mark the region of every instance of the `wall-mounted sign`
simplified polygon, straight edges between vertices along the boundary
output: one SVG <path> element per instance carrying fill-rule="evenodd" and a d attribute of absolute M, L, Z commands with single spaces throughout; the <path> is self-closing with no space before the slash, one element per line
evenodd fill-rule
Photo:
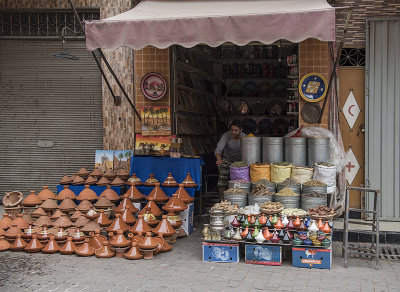
<path fill-rule="evenodd" d="M 311 73 L 306 75 L 301 79 L 299 86 L 299 90 L 301 97 L 305 100 L 309 102 L 317 102 L 321 100 L 326 96 L 327 92 L 327 83 L 325 79 L 321 74 L 315 73 Z"/>
<path fill-rule="evenodd" d="M 141 90 L 142 92 L 145 97 L 151 100 L 158 100 L 165 96 L 165 95 L 167 91 L 167 87 L 165 79 L 159 74 L 157 73 L 148 73 L 142 78 L 141 83 Z"/>

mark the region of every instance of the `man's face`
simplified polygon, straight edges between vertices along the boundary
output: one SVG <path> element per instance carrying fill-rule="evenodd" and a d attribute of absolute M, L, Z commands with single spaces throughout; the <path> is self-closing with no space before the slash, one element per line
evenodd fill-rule
<path fill-rule="evenodd" d="M 240 137 L 241 129 L 238 127 L 234 125 L 232 127 L 231 125 L 231 130 L 230 130 L 233 137 L 234 138 L 238 138 Z"/>

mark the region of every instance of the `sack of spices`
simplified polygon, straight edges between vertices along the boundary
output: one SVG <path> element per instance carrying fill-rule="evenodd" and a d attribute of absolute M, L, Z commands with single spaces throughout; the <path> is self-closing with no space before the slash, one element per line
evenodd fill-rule
<path fill-rule="evenodd" d="M 291 178 L 302 184 L 308 181 L 312 180 L 313 176 L 314 169 L 312 168 L 302 167 L 294 166 L 293 165 L 292 170 Z"/>
<path fill-rule="evenodd" d="M 269 181 L 271 180 L 271 166 L 268 164 L 255 163 L 250 165 L 250 178 L 251 182 L 257 182 L 258 180 L 265 179 Z"/>
<path fill-rule="evenodd" d="M 249 170 L 249 166 L 247 163 L 247 162 L 242 161 L 238 161 L 233 163 L 232 163 L 230 167 L 230 180 L 243 180 L 250 181 Z"/>
<path fill-rule="evenodd" d="M 332 164 L 325 163 L 319 162 L 321 163 L 316 163 L 314 169 L 313 180 L 317 180 L 322 182 L 326 184 L 327 186 L 327 194 L 331 194 L 335 193 L 336 189 L 336 166 Z"/>
<path fill-rule="evenodd" d="M 291 163 L 285 162 L 281 162 L 279 163 L 275 163 L 271 164 L 271 181 L 274 182 L 281 182 L 285 180 L 286 179 L 291 177 L 292 165 Z"/>

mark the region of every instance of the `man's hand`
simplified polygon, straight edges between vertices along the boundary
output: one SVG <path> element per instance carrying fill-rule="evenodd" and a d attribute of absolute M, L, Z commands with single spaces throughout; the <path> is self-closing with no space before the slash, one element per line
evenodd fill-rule
<path fill-rule="evenodd" d="M 216 164 L 218 166 L 222 164 L 223 162 L 221 159 L 217 159 Z"/>

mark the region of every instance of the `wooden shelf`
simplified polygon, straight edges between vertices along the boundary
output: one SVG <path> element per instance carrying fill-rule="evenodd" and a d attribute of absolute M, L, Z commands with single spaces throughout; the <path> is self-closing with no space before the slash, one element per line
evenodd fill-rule
<path fill-rule="evenodd" d="M 285 90 L 292 91 L 298 91 L 298 88 L 288 88 Z"/>
<path fill-rule="evenodd" d="M 194 67 L 181 61 L 177 60 L 176 63 L 177 67 L 187 72 L 193 73 L 197 73 L 209 79 L 217 79 L 217 77 L 209 73 Z"/>
<path fill-rule="evenodd" d="M 183 85 L 177 83 L 176 86 L 176 87 L 188 90 L 189 91 L 203 94 L 208 95 L 210 95 L 216 97 L 216 94 L 212 93 L 211 93 L 197 89 L 193 88 Z"/>
<path fill-rule="evenodd" d="M 294 79 L 298 79 L 299 76 L 298 75 L 296 76 L 288 76 L 285 78 Z"/>
<path fill-rule="evenodd" d="M 253 118 L 251 117 L 258 118 L 262 118 L 260 117 L 267 118 L 271 118 L 288 117 L 292 117 L 293 113 L 292 114 L 288 113 L 285 115 L 256 115 L 248 114 L 244 115 L 238 114 L 227 115 L 230 117 L 238 117 Z"/>
<path fill-rule="evenodd" d="M 270 62 L 272 61 L 279 62 L 280 59 L 281 61 L 281 62 L 286 64 L 286 59 L 282 58 L 275 58 L 265 59 L 257 58 L 259 59 L 253 58 L 254 59 L 246 58 L 240 58 L 230 59 L 226 59 L 220 58 L 222 59 L 211 59 L 210 61 L 218 63 L 219 62 L 223 63 L 242 62 L 249 62 L 247 63 L 256 62 Z"/>
<path fill-rule="evenodd" d="M 279 77 L 274 78 L 258 77 L 224 77 L 223 80 L 272 80 L 270 81 L 279 80 L 277 81 L 283 80 L 285 80 L 289 79 L 287 77 L 283 77 L 279 78 Z"/>
<path fill-rule="evenodd" d="M 188 113 L 201 115 L 214 116 L 215 114 L 206 113 L 193 111 L 176 108 L 178 109 L 176 110 L 177 112 Z"/>

